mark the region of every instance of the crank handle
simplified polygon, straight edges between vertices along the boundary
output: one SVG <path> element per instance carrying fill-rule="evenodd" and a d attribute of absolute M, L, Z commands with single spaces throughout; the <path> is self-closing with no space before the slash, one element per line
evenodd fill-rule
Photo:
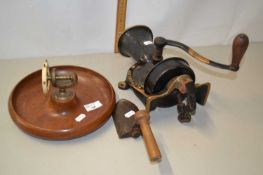
<path fill-rule="evenodd" d="M 247 35 L 245 34 L 238 34 L 233 41 L 232 48 L 232 61 L 230 65 L 223 64 L 215 62 L 199 54 L 191 48 L 188 46 L 182 43 L 176 41 L 170 40 L 168 40 L 162 37 L 156 37 L 154 41 L 154 43 L 156 47 L 155 51 L 153 55 L 153 60 L 157 61 L 157 62 L 162 60 L 163 59 L 162 55 L 163 49 L 166 45 L 177 47 L 181 49 L 197 60 L 209 65 L 223 69 L 225 69 L 233 71 L 238 71 L 239 69 L 239 65 L 243 56 L 245 53 L 249 44 L 249 39 Z"/>

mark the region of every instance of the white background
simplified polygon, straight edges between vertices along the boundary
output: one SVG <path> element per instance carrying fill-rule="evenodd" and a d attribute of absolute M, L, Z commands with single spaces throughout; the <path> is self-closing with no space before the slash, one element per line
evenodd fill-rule
<path fill-rule="evenodd" d="M 112 52 L 114 45 L 115 26 L 116 18 L 117 0 L 0 0 L 0 58 L 18 58 L 72 55 L 78 55 L 99 52 Z M 229 44 L 237 33 L 243 32 L 248 34 L 251 42 L 263 41 L 263 0 L 149 0 L 128 0 L 126 27 L 141 24 L 147 25 L 153 30 L 154 36 L 160 35 L 172 39 L 183 42 L 191 46 L 199 46 Z"/>

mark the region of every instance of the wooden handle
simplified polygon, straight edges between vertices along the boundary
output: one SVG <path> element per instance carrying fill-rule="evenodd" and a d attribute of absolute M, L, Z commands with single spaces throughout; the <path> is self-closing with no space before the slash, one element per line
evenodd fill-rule
<path fill-rule="evenodd" d="M 248 36 L 245 34 L 240 34 L 238 35 L 237 35 L 233 41 L 232 52 L 232 61 L 231 66 L 236 72 L 239 68 L 239 65 L 243 56 L 245 53 L 247 49 L 249 42 Z"/>
<path fill-rule="evenodd" d="M 143 137 L 148 154 L 151 162 L 160 162 L 161 160 L 161 154 L 159 148 L 152 132 L 151 128 L 149 124 L 149 113 L 144 110 L 140 110 L 135 113 L 135 118 L 139 124 L 140 126 Z"/>

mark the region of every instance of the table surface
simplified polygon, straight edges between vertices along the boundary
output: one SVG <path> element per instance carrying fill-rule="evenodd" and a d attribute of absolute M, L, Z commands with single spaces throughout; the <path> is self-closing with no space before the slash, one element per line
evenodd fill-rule
<path fill-rule="evenodd" d="M 119 54 L 108 53 L 46 58 L 35 58 L 0 60 L 0 68 L 1 72 L 0 81 L 0 162 L 0 175 L 15 174 L 26 175 L 30 174 L 39 175 L 54 174 L 58 175 L 87 174 L 110 174 L 115 175 L 132 174 L 154 175 L 175 174 L 189 175 L 196 174 L 231 175 L 235 174 L 242 175 L 261 175 L 263 171 L 263 119 L 262 115 L 263 109 L 263 79 L 259 77 L 263 76 L 263 42 L 250 45 L 241 65 L 240 71 L 236 73 L 209 67 L 192 59 L 185 54 L 175 49 L 165 49 L 166 57 L 178 55 L 185 58 L 190 64 L 196 75 L 196 83 L 210 82 L 212 85 L 206 106 L 197 105 L 197 111 L 191 122 L 183 124 L 177 120 L 177 111 L 175 106 L 168 108 L 158 108 L 151 112 L 151 125 L 162 154 L 162 161 L 158 164 L 150 164 L 142 138 L 135 139 L 131 138 L 125 139 L 118 138 L 112 118 L 98 130 L 83 137 L 67 141 L 49 141 L 35 138 L 24 133 L 13 122 L 8 111 L 8 98 L 13 87 L 24 77 L 32 72 L 41 68 L 44 60 L 48 59 L 50 65 L 77 65 L 95 70 L 105 76 L 112 84 L 115 90 L 117 99 L 125 98 L 131 100 L 142 109 L 143 105 L 131 90 L 121 90 L 117 88 L 118 81 L 124 80 L 128 69 L 135 62 L 130 58 L 123 57 Z M 220 62 L 230 63 L 231 46 L 221 46 L 219 47 L 206 47 L 196 48 L 197 51 Z"/>

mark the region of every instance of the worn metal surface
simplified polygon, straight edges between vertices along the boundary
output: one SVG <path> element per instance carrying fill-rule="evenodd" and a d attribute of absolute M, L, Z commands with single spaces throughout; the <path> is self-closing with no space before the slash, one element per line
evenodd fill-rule
<path fill-rule="evenodd" d="M 115 109 L 113 113 L 113 119 L 119 138 L 124 138 L 131 137 L 136 138 L 140 136 L 141 134 L 143 137 L 144 141 L 149 158 L 151 162 L 160 162 L 161 160 L 161 155 L 160 150 L 151 129 L 149 120 L 150 118 L 149 111 L 145 110 L 138 110 L 137 106 L 131 102 L 125 99 L 122 99 L 117 102 Z"/>
<path fill-rule="evenodd" d="M 240 62 L 248 47 L 249 43 L 249 39 L 247 35 L 245 34 L 239 34 L 234 38 L 232 46 L 232 59 L 231 64 L 228 65 L 219 63 L 211 60 L 201 55 L 188 46 L 184 44 L 177 41 L 174 41 L 166 39 L 162 37 L 156 37 L 154 41 L 156 48 L 154 52 L 154 55 L 155 59 L 159 59 L 163 57 L 162 56 L 163 48 L 167 45 L 177 47 L 181 49 L 187 53 L 191 56 L 199 61 L 217 68 L 230 70 L 231 71 L 238 71 Z"/>
<path fill-rule="evenodd" d="M 177 105 L 179 122 L 189 122 L 196 109 L 196 102 L 202 105 L 205 105 L 210 89 L 210 83 L 200 84 L 195 84 L 195 74 L 186 61 L 182 58 L 174 57 L 163 59 L 163 48 L 168 45 L 176 47 L 181 49 L 196 59 L 206 64 L 216 67 L 233 71 L 237 71 L 239 68 L 239 64 L 249 44 L 249 38 L 244 34 L 237 35 L 233 42 L 232 61 L 230 65 L 227 65 L 215 62 L 199 54 L 188 46 L 179 42 L 166 39 L 162 37 L 156 37 L 153 45 L 153 35 L 151 29 L 146 26 L 134 26 L 123 33 L 118 42 L 121 55 L 132 57 L 136 62 L 128 71 L 126 80 L 119 83 L 119 88 L 124 89 L 132 88 L 137 96 L 144 102 L 148 111 L 152 110 L 157 106 L 163 107 Z M 182 77 L 188 76 L 190 80 L 186 82 L 177 80 L 181 87 L 177 86 L 178 87 L 171 88 L 170 84 L 174 84 L 172 80 L 184 76 Z M 169 88 L 171 90 L 167 93 Z"/>
<path fill-rule="evenodd" d="M 151 29 L 145 26 L 137 26 L 127 29 L 120 37 L 118 43 L 119 50 L 122 55 L 134 58 L 138 63 L 142 63 L 151 62 L 152 60 L 152 54 L 154 51 L 155 47 L 153 43 L 153 35 Z"/>
<path fill-rule="evenodd" d="M 48 92 L 50 88 L 50 84 L 52 84 L 52 86 L 57 88 L 59 88 L 52 93 L 52 98 L 56 101 L 66 101 L 74 98 L 75 94 L 75 93 L 71 88 L 75 85 L 77 84 L 78 78 L 77 74 L 74 72 L 67 71 L 61 70 L 57 71 L 56 68 L 52 68 L 50 72 L 50 69 L 47 60 L 46 60 L 42 68 L 42 89 L 44 94 L 47 95 Z"/>
<path fill-rule="evenodd" d="M 140 128 L 134 117 L 135 112 L 139 111 L 138 107 L 129 101 L 125 99 L 122 99 L 118 101 L 115 107 L 115 109 L 112 116 L 113 116 L 113 120 L 116 128 L 117 133 L 119 137 L 120 138 L 124 138 L 131 137 L 136 138 L 140 136 L 141 134 Z"/>

